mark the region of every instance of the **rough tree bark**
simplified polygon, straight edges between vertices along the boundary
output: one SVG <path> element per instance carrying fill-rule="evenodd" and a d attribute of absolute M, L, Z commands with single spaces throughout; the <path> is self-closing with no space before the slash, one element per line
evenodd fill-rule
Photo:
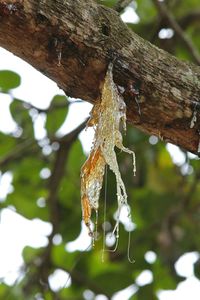
<path fill-rule="evenodd" d="M 114 80 L 126 102 L 128 121 L 145 132 L 156 135 L 179 146 L 199 155 L 200 149 L 200 68 L 190 63 L 179 61 L 174 57 L 152 45 L 129 30 L 121 20 L 116 12 L 98 4 L 92 0 L 39 0 L 0 0 L 0 45 L 25 60 L 57 83 L 69 96 L 79 98 L 94 103 L 99 100 L 102 83 L 109 61 L 114 63 Z"/>

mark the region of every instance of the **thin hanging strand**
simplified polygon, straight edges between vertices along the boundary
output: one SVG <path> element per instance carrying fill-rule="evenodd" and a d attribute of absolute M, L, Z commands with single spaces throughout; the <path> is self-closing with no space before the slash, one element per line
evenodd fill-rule
<path fill-rule="evenodd" d="M 103 223 L 104 224 L 103 231 L 103 238 L 102 253 L 102 262 L 104 262 L 105 247 L 106 239 L 106 230 L 105 226 L 106 222 L 106 212 L 107 206 L 106 208 L 107 204 L 107 164 L 105 167 L 105 184 L 104 199 L 104 210 L 103 214 L 104 212 Z"/>
<path fill-rule="evenodd" d="M 132 264 L 136 262 L 135 261 L 133 258 L 132 259 L 130 254 L 131 246 L 131 231 L 129 231 L 128 234 L 128 238 L 127 253 L 127 257 L 128 261 Z M 129 222 L 132 223 L 131 214 L 131 210 L 129 206 L 127 206 L 128 214 Z"/>
<path fill-rule="evenodd" d="M 116 252 L 117 248 L 118 248 L 119 240 L 119 225 L 120 219 L 119 221 L 121 211 L 121 207 L 118 208 L 117 216 L 117 220 L 114 228 L 110 236 L 114 236 L 116 239 L 115 245 L 114 249 L 108 249 L 105 251 L 112 252 Z M 115 233 L 116 231 L 116 235 Z"/>
<path fill-rule="evenodd" d="M 129 231 L 128 234 L 128 241 L 127 252 L 127 256 L 128 260 L 131 264 L 135 263 L 135 261 L 132 257 L 131 259 L 130 253 L 131 243 L 131 231 Z"/>
<path fill-rule="evenodd" d="M 105 228 L 106 218 L 107 200 L 107 182 L 108 178 L 107 175 L 108 169 L 106 164 L 105 169 L 105 185 L 104 202 L 104 217 L 103 221 L 104 225 L 103 232 L 103 239 L 102 256 L 102 262 L 104 262 L 104 256 L 105 252 L 114 252 L 116 251 L 118 247 L 119 236 L 119 219 L 118 221 L 118 226 L 116 226 L 111 234 L 112 237 L 114 235 L 116 239 L 116 241 L 114 249 L 107 249 L 105 248 L 106 244 L 106 233 Z M 115 232 L 116 230 L 116 234 L 115 236 Z M 119 216 L 118 215 L 118 220 L 119 218 Z"/>
<path fill-rule="evenodd" d="M 97 241 L 98 237 L 98 210 L 96 210 L 96 214 L 95 225 L 95 229 L 94 240 Z"/>
<path fill-rule="evenodd" d="M 119 240 L 119 223 L 116 229 L 116 236 L 112 231 L 111 236 L 113 236 L 114 235 L 116 239 L 115 245 L 114 249 L 107 249 L 104 251 L 111 252 L 116 252 L 117 248 L 118 248 Z"/>

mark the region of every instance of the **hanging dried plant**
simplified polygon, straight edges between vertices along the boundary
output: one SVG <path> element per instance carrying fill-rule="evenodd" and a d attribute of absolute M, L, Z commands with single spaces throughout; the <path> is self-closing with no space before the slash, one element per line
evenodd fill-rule
<path fill-rule="evenodd" d="M 122 135 L 120 131 L 120 124 L 121 122 L 125 131 L 126 129 L 126 105 L 119 93 L 113 79 L 112 69 L 113 71 L 113 66 L 110 62 L 104 81 L 102 92 L 101 102 L 96 104 L 91 111 L 91 116 L 88 122 L 87 126 L 93 126 L 95 130 L 95 134 L 91 152 L 87 160 L 84 164 L 81 170 L 81 196 L 83 219 L 89 230 L 91 237 L 93 234 L 90 223 L 91 223 L 91 216 L 92 210 L 98 211 L 100 193 L 102 186 L 106 163 L 114 173 L 116 178 L 117 194 L 118 207 L 116 224 L 113 232 L 118 229 L 119 223 L 120 212 L 123 205 L 127 205 L 127 195 L 125 187 L 121 177 L 115 151 L 115 147 L 116 147 L 123 151 L 133 155 L 133 168 L 134 176 L 136 171 L 135 156 L 134 152 L 123 146 L 122 139 Z"/>

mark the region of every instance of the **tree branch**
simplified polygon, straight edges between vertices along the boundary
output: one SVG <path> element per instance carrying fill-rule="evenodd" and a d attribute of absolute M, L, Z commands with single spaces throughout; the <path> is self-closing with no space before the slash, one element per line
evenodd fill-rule
<path fill-rule="evenodd" d="M 59 231 L 60 215 L 60 210 L 58 198 L 58 190 L 60 186 L 61 181 L 65 173 L 65 171 L 68 155 L 71 148 L 78 136 L 85 126 L 87 122 L 83 122 L 76 128 L 72 131 L 61 138 L 56 140 L 59 144 L 59 148 L 55 155 L 55 159 L 53 163 L 52 173 L 49 179 L 48 186 L 48 195 L 46 201 L 48 205 L 49 211 L 49 217 L 53 228 L 51 233 L 48 238 L 48 246 L 42 252 L 40 256 L 40 263 L 34 273 L 30 277 L 24 287 L 24 293 L 30 293 L 30 289 L 34 288 L 34 285 L 39 286 L 42 290 L 47 288 L 53 293 L 49 286 L 48 279 L 52 266 L 51 258 L 53 242 L 53 238 L 55 234 Z M 31 261 L 29 265 L 34 264 L 34 261 Z"/>
<path fill-rule="evenodd" d="M 171 25 L 168 22 L 165 17 L 163 18 L 159 13 L 158 18 L 156 18 L 148 22 L 146 22 L 142 24 L 133 24 L 134 28 L 140 28 L 142 35 L 143 38 L 148 38 L 149 41 L 154 44 L 157 38 L 158 40 L 158 35 L 161 29 Z M 200 22 L 200 10 L 197 10 L 193 11 L 187 12 L 187 14 L 180 17 L 176 19 L 176 21 L 182 29 L 182 30 L 186 30 L 190 25 L 194 26 L 199 24 Z M 178 36 L 179 40 L 183 40 L 179 36 L 175 35 L 176 39 Z M 170 39 L 174 41 L 174 36 Z"/>
<path fill-rule="evenodd" d="M 10 163 L 14 161 L 20 162 L 18 161 L 22 159 L 31 152 L 29 151 L 31 150 L 32 155 L 38 152 L 39 148 L 38 144 L 32 139 L 27 139 L 27 140 L 16 145 L 14 151 L 9 152 L 7 155 L 1 158 L 0 159 L 0 166 L 1 170 L 5 170 L 3 169 Z"/>
<path fill-rule="evenodd" d="M 49 1 L 41 0 L 20 0 L 11 1 L 0 1 L 0 45 L 22 58 L 53 80 L 70 96 L 83 99 L 92 103 L 99 101 L 102 83 L 109 62 L 114 60 L 114 80 L 126 102 L 128 121 L 145 132 L 159 136 L 194 153 L 198 154 L 199 149 L 200 109 L 200 67 L 181 61 L 152 45 L 129 30 L 121 20 L 116 12 L 98 4 L 92 0 L 70 0 L 66 1 L 62 0 Z M 139 113 L 137 102 L 139 103 L 141 115 Z"/>
<path fill-rule="evenodd" d="M 109 294 L 105 293 L 107 292 L 103 290 L 99 284 L 98 286 L 98 281 L 96 284 L 95 280 L 92 280 L 88 278 L 86 274 L 82 274 L 82 273 L 76 270 L 70 270 L 62 266 L 53 266 L 61 269 L 64 271 L 69 273 L 73 281 L 80 285 L 88 288 L 95 292 L 97 294 L 102 294 L 106 296 L 108 300 L 110 300 L 111 299 L 109 295 Z"/>
<path fill-rule="evenodd" d="M 50 220 L 53 226 L 53 230 L 51 235 L 53 239 L 53 237 L 56 232 L 58 225 L 59 218 L 58 199 L 58 191 L 60 184 L 65 172 L 65 168 L 69 152 L 71 148 L 71 147 L 77 138 L 80 132 L 85 128 L 86 123 L 85 121 L 82 123 L 76 128 L 71 132 L 67 134 L 61 138 L 56 138 L 52 141 L 56 141 L 59 142 L 59 148 L 56 154 L 51 176 L 50 175 L 48 187 L 49 193 L 49 194 L 47 198 L 47 202 L 49 206 L 50 210 Z"/>
<path fill-rule="evenodd" d="M 199 24 L 200 22 L 200 10 L 196 10 L 188 12 L 188 14 L 187 14 L 181 18 L 180 19 L 178 23 L 180 24 L 181 28 L 185 29 L 192 24 L 196 23 Z"/>
<path fill-rule="evenodd" d="M 118 0 L 114 7 L 115 10 L 120 13 L 121 12 L 133 1 L 131 0 Z"/>
<path fill-rule="evenodd" d="M 176 21 L 171 13 L 167 8 L 165 4 L 157 0 L 153 0 L 154 3 L 161 15 L 164 17 L 175 32 L 184 43 L 187 48 L 191 54 L 197 64 L 200 65 L 200 55 L 199 53 L 188 36 L 185 34 L 180 25 Z"/>

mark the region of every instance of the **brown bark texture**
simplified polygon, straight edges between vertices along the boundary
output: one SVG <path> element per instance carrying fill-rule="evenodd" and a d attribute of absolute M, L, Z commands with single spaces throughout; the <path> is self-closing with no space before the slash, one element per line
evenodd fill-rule
<path fill-rule="evenodd" d="M 99 102 L 102 84 L 109 62 L 113 62 L 113 70 L 114 80 L 127 105 L 127 118 L 129 123 L 149 134 L 158 136 L 165 141 L 173 143 L 198 155 L 200 154 L 200 67 L 187 62 L 181 61 L 144 40 L 129 29 L 121 20 L 118 14 L 113 10 L 100 5 L 92 0 L 9 0 L 0 1 L 0 46 L 10 51 L 26 61 L 58 84 L 65 92 L 69 96 L 82 99 L 92 103 Z"/>

